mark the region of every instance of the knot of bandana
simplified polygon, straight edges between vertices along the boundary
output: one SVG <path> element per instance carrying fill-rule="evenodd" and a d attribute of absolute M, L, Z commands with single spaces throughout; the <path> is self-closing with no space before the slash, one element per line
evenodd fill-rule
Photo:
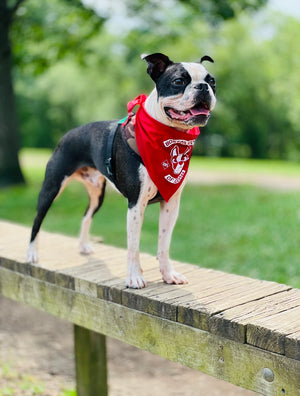
<path fill-rule="evenodd" d="M 158 189 L 164 200 L 168 202 L 182 184 L 187 174 L 188 169 L 193 147 L 196 139 L 200 132 L 198 126 L 187 131 L 183 132 L 159 122 L 148 114 L 145 108 L 146 95 L 141 95 L 128 103 L 128 119 L 121 125 L 125 126 L 132 116 L 134 107 L 139 105 L 135 119 L 135 135 L 139 153 L 147 170 L 150 177 Z"/>

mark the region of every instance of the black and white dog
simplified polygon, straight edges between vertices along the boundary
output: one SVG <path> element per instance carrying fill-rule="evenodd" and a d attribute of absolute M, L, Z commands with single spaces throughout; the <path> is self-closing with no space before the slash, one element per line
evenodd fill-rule
<path fill-rule="evenodd" d="M 140 154 L 139 149 L 129 144 L 129 140 L 134 141 L 135 137 L 133 132 L 130 139 L 126 138 L 126 123 L 122 125 L 117 121 L 96 122 L 84 125 L 70 131 L 64 135 L 48 162 L 45 177 L 38 201 L 37 214 L 34 221 L 30 242 L 27 252 L 27 262 L 37 262 L 37 236 L 42 222 L 53 201 L 61 192 L 72 178 L 81 181 L 87 189 L 90 201 L 82 223 L 79 241 L 79 249 L 82 254 L 88 254 L 93 251 L 89 243 L 89 231 L 93 215 L 101 208 L 107 179 L 128 199 L 127 227 L 128 263 L 126 286 L 134 288 L 142 288 L 146 286 L 146 281 L 143 277 L 139 257 L 139 242 L 145 207 L 152 202 L 160 202 L 158 258 L 163 281 L 170 284 L 180 284 L 188 282 L 185 277 L 175 271 L 169 259 L 169 248 L 173 229 L 178 215 L 180 198 L 184 183 L 182 182 L 187 172 L 182 168 L 189 161 L 188 154 L 194 141 L 190 143 L 184 139 L 192 128 L 205 126 L 216 103 L 215 92 L 215 81 L 202 64 L 204 60 L 213 61 L 210 57 L 204 56 L 199 63 L 174 63 L 165 54 L 142 55 L 148 66 L 147 72 L 155 82 L 155 87 L 143 104 L 145 112 L 159 126 L 166 127 L 169 134 L 166 145 L 169 149 L 169 157 L 161 162 L 163 169 L 170 173 L 173 169 L 173 176 L 169 175 L 164 177 L 173 187 L 177 183 L 177 189 L 169 199 L 164 199 L 153 178 L 149 176 L 150 170 L 144 163 L 144 158 Z M 173 138 L 173 133 L 181 133 L 182 138 Z M 130 119 L 136 116 L 131 114 L 126 122 L 130 124 Z M 180 147 L 181 143 L 186 146 L 184 150 Z"/>

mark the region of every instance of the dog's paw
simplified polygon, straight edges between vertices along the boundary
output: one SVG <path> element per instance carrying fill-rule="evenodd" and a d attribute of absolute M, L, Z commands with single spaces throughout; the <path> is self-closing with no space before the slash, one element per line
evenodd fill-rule
<path fill-rule="evenodd" d="M 26 262 L 31 263 L 37 263 L 38 261 L 38 254 L 35 246 L 34 243 L 30 243 L 30 245 L 28 247 L 26 254 Z"/>
<path fill-rule="evenodd" d="M 89 243 L 83 243 L 79 245 L 79 250 L 80 254 L 85 255 L 89 255 L 93 253 L 94 253 L 94 249 L 92 247 Z"/>
<path fill-rule="evenodd" d="M 169 271 L 161 271 L 163 281 L 168 284 L 187 284 L 188 282 L 187 278 L 183 275 L 173 270 Z"/>
<path fill-rule="evenodd" d="M 147 282 L 146 281 L 142 275 L 135 275 L 137 276 L 133 276 L 127 277 L 126 282 L 126 287 L 130 288 L 139 289 L 143 288 L 147 286 Z"/>

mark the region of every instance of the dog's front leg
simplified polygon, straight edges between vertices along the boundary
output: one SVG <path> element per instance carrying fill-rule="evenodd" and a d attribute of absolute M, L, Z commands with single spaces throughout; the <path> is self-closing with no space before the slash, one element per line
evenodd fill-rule
<path fill-rule="evenodd" d="M 146 281 L 143 276 L 143 272 L 140 264 L 139 249 L 141 232 L 145 209 L 149 200 L 155 196 L 157 189 L 151 180 L 144 168 L 142 168 L 141 175 L 143 181 L 142 182 L 140 194 L 138 199 L 134 206 L 129 205 L 129 208 L 127 214 L 127 236 L 128 256 L 126 286 L 132 288 L 143 288 L 147 286 Z"/>
<path fill-rule="evenodd" d="M 165 283 L 172 284 L 184 284 L 188 282 L 185 276 L 175 271 L 173 266 L 169 258 L 169 251 L 171 240 L 173 230 L 178 216 L 179 210 L 180 199 L 182 188 L 180 188 L 176 194 L 167 202 L 163 201 L 160 205 L 159 230 L 158 254 L 158 258 L 160 266 L 160 270 L 163 279 Z"/>
<path fill-rule="evenodd" d="M 146 203 L 143 207 L 139 202 L 133 207 L 128 209 L 127 216 L 127 244 L 128 248 L 127 267 L 127 271 L 126 286 L 133 288 L 142 288 L 148 285 L 145 280 L 142 274 L 143 272 L 140 264 L 139 251 L 139 247 L 140 241 L 141 231 Z"/>

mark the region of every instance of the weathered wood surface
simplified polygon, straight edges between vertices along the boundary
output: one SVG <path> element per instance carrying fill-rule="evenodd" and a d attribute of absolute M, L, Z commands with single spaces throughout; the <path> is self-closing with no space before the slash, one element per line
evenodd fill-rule
<path fill-rule="evenodd" d="M 241 386 L 268 395 L 300 395 L 300 290 L 272 282 L 261 281 L 202 268 L 178 262 L 176 268 L 185 274 L 190 281 L 189 285 L 175 286 L 163 284 L 158 269 L 156 258 L 146 254 L 141 257 L 145 276 L 148 281 L 148 288 L 140 290 L 125 289 L 126 261 L 126 250 L 99 244 L 95 245 L 95 254 L 89 257 L 77 254 L 77 239 L 44 232 L 40 234 L 40 265 L 30 265 L 23 262 L 29 235 L 29 228 L 0 221 L 0 293 L 17 301 L 21 301 L 91 330 L 111 336 L 131 344 Z M 265 369 L 273 371 L 271 377 Z"/>

